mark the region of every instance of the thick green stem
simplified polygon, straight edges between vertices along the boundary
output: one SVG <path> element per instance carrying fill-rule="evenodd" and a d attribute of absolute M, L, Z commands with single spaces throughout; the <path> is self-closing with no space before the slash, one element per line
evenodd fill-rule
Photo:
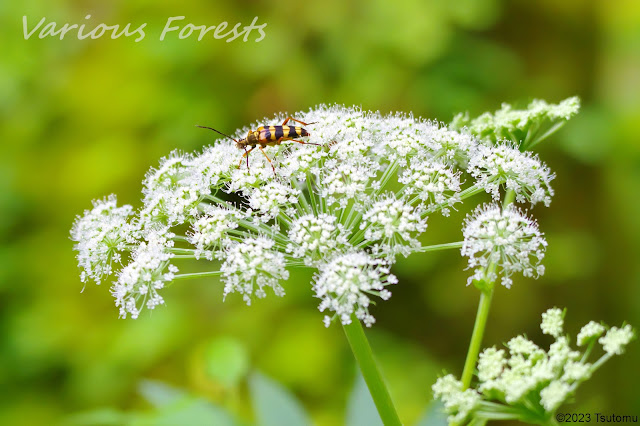
<path fill-rule="evenodd" d="M 515 193 L 513 190 L 508 190 L 505 194 L 505 196 L 503 202 L 503 209 L 514 202 L 516 194 Z"/>
<path fill-rule="evenodd" d="M 359 320 L 354 318 L 351 324 L 343 325 L 344 330 L 354 355 L 362 373 L 364 378 L 384 425 L 401 425 L 401 423 L 388 391 L 375 362 L 372 351 L 361 324 Z"/>
<path fill-rule="evenodd" d="M 463 390 L 469 388 L 470 386 L 473 374 L 478 358 L 487 321 L 493 294 L 493 285 L 491 289 L 481 293 L 476 319 L 462 375 Z"/>

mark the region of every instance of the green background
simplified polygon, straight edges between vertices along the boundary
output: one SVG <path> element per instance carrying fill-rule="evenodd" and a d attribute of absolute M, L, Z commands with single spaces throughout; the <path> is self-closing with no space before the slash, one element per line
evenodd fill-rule
<path fill-rule="evenodd" d="M 232 350 L 248 351 L 247 363 L 292 390 L 318 425 L 342 424 L 356 367 L 340 327 L 324 328 L 305 273 L 292 274 L 285 298 L 270 297 L 247 308 L 237 296 L 222 302 L 222 287 L 218 279 L 178 282 L 162 293 L 168 304 L 135 320 L 119 320 L 106 284 L 81 286 L 68 232 L 75 215 L 90 207 L 90 200 L 116 192 L 120 202 L 139 206 L 142 176 L 173 148 L 192 152 L 213 141 L 211 135 L 193 125 L 209 125 L 228 132 L 278 112 L 304 110 L 320 103 L 353 104 L 381 112 L 404 111 L 448 122 L 456 112 L 468 111 L 474 116 L 508 102 L 522 106 L 535 97 L 554 102 L 577 94 L 583 101 L 582 113 L 540 148 L 542 158 L 557 174 L 552 207 L 532 210 L 549 242 L 545 275 L 537 281 L 517 277 L 511 290 L 500 288 L 496 294 L 483 346 L 497 345 L 522 332 L 545 346 L 550 342 L 539 331 L 539 314 L 551 306 L 568 307 L 567 328 L 573 337 L 589 319 L 618 325 L 626 320 L 640 327 L 640 250 L 640 136 L 640 4 L 637 0 L 599 1 L 562 0 L 504 1 L 397 0 L 296 2 L 292 0 L 235 2 L 184 0 L 180 2 L 123 1 L 32 1 L 0 3 L 0 340 L 0 424 L 45 424 L 78 412 L 108 407 L 120 410 L 151 410 L 137 390 L 141 379 L 159 380 L 231 408 L 250 421 L 246 381 L 228 381 L 214 353 L 222 337 Z M 430 386 L 443 369 L 460 376 L 479 294 L 466 285 L 465 261 L 454 251 L 433 254 L 417 254 L 398 262 L 394 270 L 400 280 L 391 299 L 373 310 L 379 323 L 368 333 L 404 423 L 415 423 L 431 396 Z M 627 354 L 610 362 L 578 391 L 576 401 L 562 411 L 639 414 L 640 400 L 636 377 L 640 351 L 634 342 Z M 82 24 L 89 13 L 91 23 L 146 25 L 146 39 L 77 39 L 72 31 L 63 39 L 23 39 L 22 18 Z M 168 17 L 185 15 L 184 24 L 250 23 L 254 16 L 267 25 L 262 42 L 178 39 L 174 33 L 161 42 L 157 39 Z M 470 205 L 448 220 L 432 217 L 424 240 L 433 243 L 460 240 L 460 223 Z"/>

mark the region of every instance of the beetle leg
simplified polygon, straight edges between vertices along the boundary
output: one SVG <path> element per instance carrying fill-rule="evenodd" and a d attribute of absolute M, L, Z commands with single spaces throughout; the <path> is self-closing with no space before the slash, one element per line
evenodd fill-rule
<path fill-rule="evenodd" d="M 249 158 L 248 156 L 250 152 L 254 149 L 255 149 L 255 145 L 248 150 L 248 152 L 245 148 L 245 152 L 242 156 L 238 165 L 238 168 L 240 168 L 242 161 L 246 156 L 247 165 L 247 169 L 249 170 Z"/>
<path fill-rule="evenodd" d="M 297 120 L 290 116 L 286 119 L 285 119 L 282 125 L 286 125 L 289 120 L 292 120 L 303 125 L 307 126 L 308 125 L 315 124 L 318 122 L 307 123 Z"/>
<path fill-rule="evenodd" d="M 282 137 L 278 139 L 277 140 L 275 143 L 276 146 L 279 146 L 283 140 L 285 138 L 283 137 Z M 277 156 L 279 152 L 279 151 L 280 150 L 276 151 L 274 155 L 274 159 L 273 160 L 275 161 Z"/>
<path fill-rule="evenodd" d="M 297 140 L 291 139 L 292 142 L 296 142 L 302 144 L 309 145 L 313 145 L 320 146 L 320 144 L 315 143 L 305 142 Z"/>
<path fill-rule="evenodd" d="M 271 160 L 264 151 L 262 146 L 258 146 L 258 147 L 266 158 L 271 166 L 273 170 L 274 174 L 275 176 L 276 174 L 275 167 L 274 167 L 272 162 Z"/>

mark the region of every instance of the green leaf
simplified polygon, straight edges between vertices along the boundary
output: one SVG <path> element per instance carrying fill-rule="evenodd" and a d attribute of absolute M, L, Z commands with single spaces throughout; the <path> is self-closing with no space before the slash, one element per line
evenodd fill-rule
<path fill-rule="evenodd" d="M 416 424 L 416 426 L 448 426 L 447 416 L 444 411 L 444 407 L 440 401 L 432 401 L 427 407 L 424 413 Z"/>
<path fill-rule="evenodd" d="M 138 386 L 139 393 L 156 409 L 152 412 L 137 416 L 137 418 L 129 420 L 128 424 L 141 425 L 155 425 L 200 424 L 228 426 L 236 425 L 238 421 L 225 409 L 203 398 L 192 396 L 183 390 L 158 381 L 148 380 L 141 380 Z"/>
<path fill-rule="evenodd" d="M 250 364 L 248 352 L 243 344 L 235 339 L 227 337 L 221 337 L 212 341 L 205 350 L 205 370 L 207 374 L 211 379 L 227 388 L 237 386 L 240 381 L 247 375 Z"/>
<path fill-rule="evenodd" d="M 250 375 L 249 385 L 252 403 L 256 419 L 256 424 L 260 426 L 299 426 L 312 424 L 309 417 L 300 403 L 290 392 L 277 382 L 257 372 Z"/>
<path fill-rule="evenodd" d="M 208 401 L 201 398 L 185 398 L 173 404 L 164 407 L 158 412 L 151 417 L 149 422 L 141 422 L 145 425 L 161 426 L 188 425 L 205 425 L 228 426 L 233 426 L 237 424 L 233 417 L 224 409 Z"/>
<path fill-rule="evenodd" d="M 162 382 L 150 380 L 141 380 L 138 385 L 138 392 L 145 400 L 155 407 L 158 408 L 174 403 L 187 395 L 184 391 L 170 386 Z"/>
<path fill-rule="evenodd" d="M 351 426 L 382 426 L 383 424 L 371 395 L 361 374 L 358 371 L 354 383 L 348 402 L 346 420 L 346 425 Z"/>

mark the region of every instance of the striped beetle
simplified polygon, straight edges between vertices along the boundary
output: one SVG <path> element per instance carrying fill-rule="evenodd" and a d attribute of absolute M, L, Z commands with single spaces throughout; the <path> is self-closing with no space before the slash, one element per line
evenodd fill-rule
<path fill-rule="evenodd" d="M 291 120 L 306 126 L 316 123 L 305 123 L 288 116 L 281 125 L 271 126 L 259 126 L 256 131 L 250 130 L 245 138 L 238 140 L 213 128 L 204 126 L 196 126 L 198 127 L 212 130 L 236 142 L 237 148 L 245 151 L 240 160 L 238 167 L 239 169 L 243 160 L 246 156 L 247 167 L 249 170 L 249 153 L 256 148 L 259 148 L 270 164 L 275 175 L 275 168 L 271 160 L 264 151 L 264 147 L 279 145 L 284 141 L 290 141 L 302 144 L 321 145 L 316 143 L 304 142 L 293 138 L 297 138 L 310 136 L 310 134 L 305 128 L 297 126 L 290 126 L 286 124 Z"/>

